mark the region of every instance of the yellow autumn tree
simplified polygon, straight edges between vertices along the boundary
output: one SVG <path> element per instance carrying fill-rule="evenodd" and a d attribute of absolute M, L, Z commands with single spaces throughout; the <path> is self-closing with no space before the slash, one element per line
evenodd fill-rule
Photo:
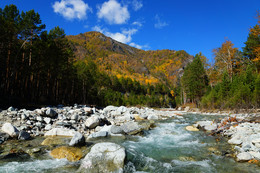
<path fill-rule="evenodd" d="M 222 44 L 222 46 L 221 47 L 213 50 L 213 52 L 215 56 L 215 67 L 220 73 L 221 74 L 225 71 L 227 71 L 231 80 L 235 70 L 234 67 L 240 60 L 238 48 L 234 48 L 234 44 L 231 41 L 227 40 Z"/>

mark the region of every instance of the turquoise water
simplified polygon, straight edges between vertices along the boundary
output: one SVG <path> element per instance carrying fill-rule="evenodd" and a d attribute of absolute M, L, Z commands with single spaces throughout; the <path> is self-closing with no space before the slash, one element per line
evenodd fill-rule
<path fill-rule="evenodd" d="M 217 117 L 209 116 L 188 115 L 181 119 L 175 119 L 162 122 L 157 124 L 158 126 L 154 129 L 150 131 L 143 137 L 137 137 L 137 139 L 133 141 L 127 141 L 123 143 L 127 150 L 127 157 L 128 161 L 125 168 L 126 172 L 153 172 L 168 173 L 172 172 L 195 173 L 214 173 L 212 172 L 221 173 L 232 173 L 251 172 L 253 173 L 260 172 L 260 167 L 247 163 L 236 163 L 233 158 L 225 156 L 228 152 L 233 153 L 231 148 L 223 138 L 220 142 L 216 142 L 216 137 L 210 136 L 202 132 L 190 132 L 185 130 L 185 127 L 194 123 L 199 120 L 213 119 Z"/>
<path fill-rule="evenodd" d="M 220 142 L 216 142 L 216 137 L 210 136 L 202 131 L 196 132 L 190 132 L 185 130 L 186 126 L 191 125 L 197 121 L 201 120 L 216 119 L 216 116 L 187 115 L 181 118 L 158 122 L 156 127 L 150 131 L 146 131 L 142 136 L 136 136 L 124 141 L 120 140 L 114 141 L 126 147 L 127 155 L 126 163 L 124 169 L 126 173 L 142 172 L 161 173 L 170 173 L 174 172 L 189 173 L 249 173 L 260 173 L 260 169 L 257 165 L 246 163 L 236 163 L 233 158 L 227 156 L 227 154 L 232 154 L 232 148 L 226 142 L 225 138 L 221 139 Z M 47 173 L 56 172 L 75 172 L 81 162 L 70 162 L 65 159 L 53 159 L 47 154 L 39 159 L 25 158 L 6 160 L 0 160 L 0 172 L 16 173 L 19 172 L 43 172 Z"/>

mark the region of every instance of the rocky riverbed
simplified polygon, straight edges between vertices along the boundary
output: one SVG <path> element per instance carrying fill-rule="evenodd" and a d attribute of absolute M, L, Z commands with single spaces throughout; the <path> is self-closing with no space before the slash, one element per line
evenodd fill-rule
<path fill-rule="evenodd" d="M 139 135 L 145 135 L 146 132 L 154 128 L 156 123 L 162 121 L 167 121 L 173 119 L 182 121 L 184 114 L 190 114 L 186 111 L 177 111 L 172 109 L 158 110 L 149 108 L 125 107 L 108 106 L 102 109 L 93 108 L 83 105 L 70 106 L 46 107 L 39 109 L 32 110 L 9 108 L 0 112 L 0 123 L 2 132 L 0 134 L 1 151 L 0 160 L 8 160 L 12 161 L 18 159 L 30 158 L 45 159 L 65 159 L 72 163 L 78 163 L 77 172 L 108 172 L 124 172 L 126 165 L 126 148 L 119 141 L 125 141 L 133 136 Z M 199 121 L 193 124 L 187 124 L 186 131 L 195 131 L 204 130 L 208 134 L 215 135 L 219 140 L 223 137 L 228 138 L 228 142 L 232 145 L 235 150 L 234 154 L 228 153 L 235 157 L 237 161 L 250 162 L 258 164 L 260 158 L 259 154 L 260 148 L 260 133 L 257 114 L 249 115 L 242 115 L 223 116 L 219 119 L 211 121 Z M 196 116 L 196 113 L 189 116 Z"/>

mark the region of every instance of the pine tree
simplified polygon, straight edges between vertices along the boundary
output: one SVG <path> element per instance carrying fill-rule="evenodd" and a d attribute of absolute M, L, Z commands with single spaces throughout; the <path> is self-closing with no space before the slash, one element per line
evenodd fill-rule
<path fill-rule="evenodd" d="M 191 63 L 185 68 L 183 76 L 181 80 L 183 89 L 192 103 L 196 103 L 198 105 L 201 98 L 204 94 L 207 86 L 208 84 L 208 79 L 202 62 L 200 58 L 200 55 L 197 54 L 194 59 L 192 63 Z"/>

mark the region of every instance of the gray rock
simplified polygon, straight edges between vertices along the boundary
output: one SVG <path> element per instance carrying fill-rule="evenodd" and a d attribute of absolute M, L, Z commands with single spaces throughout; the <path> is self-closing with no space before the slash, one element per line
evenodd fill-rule
<path fill-rule="evenodd" d="M 6 110 L 10 112 L 15 111 L 15 108 L 11 106 L 12 107 L 10 107 Z"/>
<path fill-rule="evenodd" d="M 124 133 L 123 129 L 119 126 L 112 125 L 110 131 L 112 132 L 110 133 L 116 134 L 120 134 Z"/>
<path fill-rule="evenodd" d="M 1 144 L 9 138 L 9 135 L 6 133 L 0 133 L 0 144 Z"/>
<path fill-rule="evenodd" d="M 108 132 L 106 131 L 98 131 L 100 132 L 93 133 L 89 135 L 87 139 L 99 138 L 106 137 L 108 136 Z"/>
<path fill-rule="evenodd" d="M 211 131 L 216 130 L 218 126 L 217 125 L 217 124 L 212 121 L 201 121 L 197 122 L 195 126 L 196 126 L 203 129 L 207 131 Z"/>
<path fill-rule="evenodd" d="M 79 117 L 79 115 L 78 114 L 74 114 L 71 116 L 71 120 L 73 120 L 78 121 Z"/>
<path fill-rule="evenodd" d="M 51 120 L 51 118 L 47 117 L 46 118 L 45 116 L 44 121 L 46 124 L 50 124 Z"/>
<path fill-rule="evenodd" d="M 4 123 L 2 127 L 2 131 L 6 133 L 12 137 L 17 137 L 19 134 L 19 132 L 17 128 L 10 123 Z"/>
<path fill-rule="evenodd" d="M 190 108 L 188 105 L 187 107 L 185 107 L 184 111 L 187 112 L 191 109 Z"/>
<path fill-rule="evenodd" d="M 18 139 L 21 140 L 26 140 L 30 139 L 31 135 L 30 137 L 30 134 L 25 131 L 24 132 L 23 130 L 19 132 L 19 134 Z"/>
<path fill-rule="evenodd" d="M 140 127 L 137 122 L 128 122 L 124 123 L 122 126 L 121 124 L 121 128 L 126 134 L 133 135 L 139 133 L 141 131 L 142 131 L 141 125 Z"/>
<path fill-rule="evenodd" d="M 43 118 L 41 116 L 37 116 L 36 119 L 37 121 L 42 122 L 43 120 Z"/>
<path fill-rule="evenodd" d="M 28 116 L 26 114 L 22 114 L 21 117 L 22 120 L 26 120 Z"/>
<path fill-rule="evenodd" d="M 152 114 L 148 115 L 147 119 L 150 120 L 158 120 L 159 118 L 159 116 L 155 114 Z"/>
<path fill-rule="evenodd" d="M 91 129 L 95 128 L 99 125 L 100 121 L 99 117 L 96 115 L 94 115 L 92 116 L 85 121 L 85 126 L 90 129 Z"/>
<path fill-rule="evenodd" d="M 53 118 L 57 115 L 57 112 L 51 108 L 48 108 L 45 113 L 46 115 L 47 116 Z"/>
<path fill-rule="evenodd" d="M 82 133 L 76 132 L 72 139 L 71 140 L 69 144 L 69 146 L 78 146 L 79 145 L 80 146 L 85 144 L 85 139 L 84 135 L 80 134 Z"/>
<path fill-rule="evenodd" d="M 229 140 L 228 141 L 229 145 L 230 144 L 240 145 L 242 142 L 241 136 L 239 135 L 233 135 L 231 139 Z"/>
<path fill-rule="evenodd" d="M 246 152 L 241 152 L 243 153 L 239 153 L 237 156 L 237 161 L 248 161 L 254 158 L 252 156 L 250 153 Z"/>
<path fill-rule="evenodd" d="M 91 150 L 82 161 L 78 172 L 95 173 L 93 172 L 105 173 L 110 172 L 123 173 L 124 162 L 126 157 L 125 148 L 119 145 L 114 143 L 105 142 L 103 143 L 99 143 L 94 145 L 91 149 Z"/>
<path fill-rule="evenodd" d="M 117 108 L 117 111 L 121 113 L 122 114 L 126 112 L 127 110 L 128 109 L 124 106 L 119 106 L 121 107 Z"/>
<path fill-rule="evenodd" d="M 51 124 L 47 124 L 44 129 L 47 131 L 51 130 L 52 128 Z"/>

